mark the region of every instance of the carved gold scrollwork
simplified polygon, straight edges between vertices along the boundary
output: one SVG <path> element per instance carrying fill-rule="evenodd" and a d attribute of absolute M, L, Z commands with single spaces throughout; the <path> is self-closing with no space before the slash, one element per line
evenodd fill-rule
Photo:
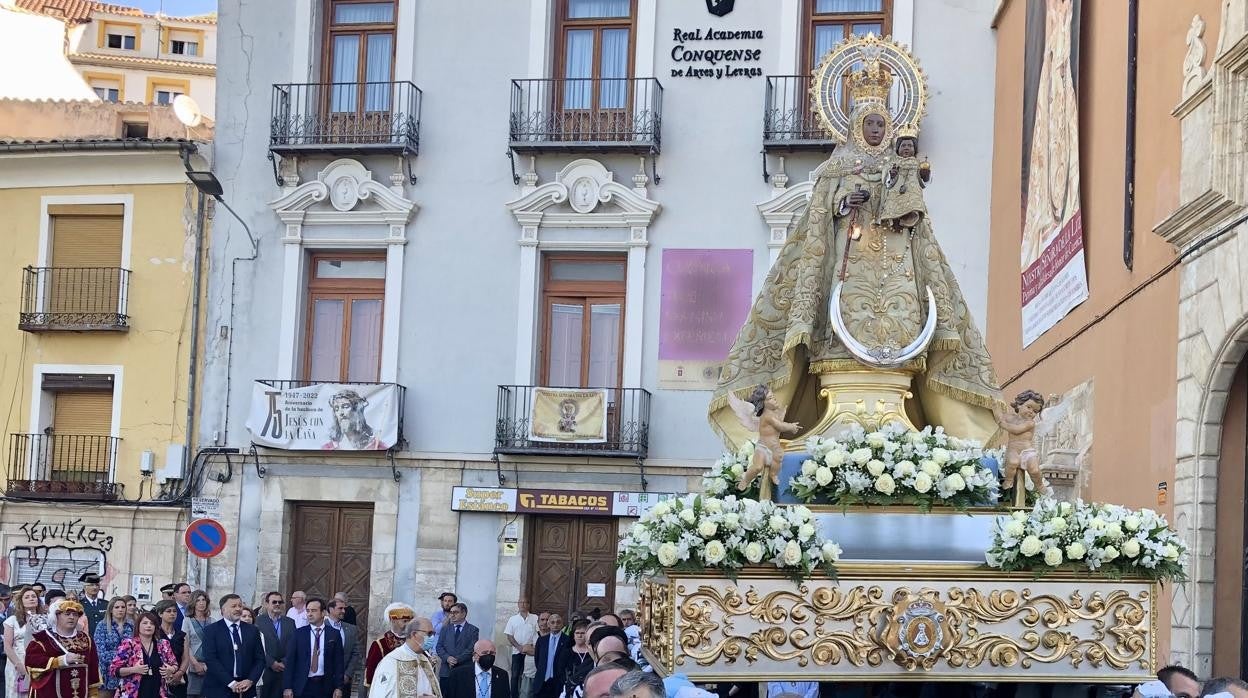
<path fill-rule="evenodd" d="M 1152 600 L 1150 591 L 1095 591 L 1087 598 L 1077 591 L 1065 596 L 1023 590 L 952 587 L 943 590 L 899 587 L 888 598 L 880 585 L 842 587 L 803 585 L 798 588 L 766 591 L 750 586 L 704 584 L 686 593 L 684 586 L 677 587 L 679 631 L 676 643 L 677 663 L 689 659 L 701 667 L 744 660 L 751 664 L 763 658 L 781 662 L 793 662 L 799 667 L 849 664 L 858 667 L 876 667 L 890 660 L 906 671 L 982 666 L 1031 668 L 1036 665 L 1068 662 L 1072 669 L 1087 665 L 1123 670 L 1134 667 L 1151 672 L 1150 608 Z M 647 587 L 652 608 L 658 586 Z"/>
<path fill-rule="evenodd" d="M 640 606 L 643 611 L 642 626 L 642 635 L 643 645 L 664 668 L 671 672 L 674 663 L 675 653 L 673 645 L 675 606 L 675 593 L 670 583 L 665 580 L 655 579 L 645 579 L 640 584 Z"/>

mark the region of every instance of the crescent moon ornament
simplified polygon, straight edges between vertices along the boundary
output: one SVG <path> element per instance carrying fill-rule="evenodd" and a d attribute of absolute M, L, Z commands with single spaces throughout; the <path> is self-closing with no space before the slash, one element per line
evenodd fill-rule
<path fill-rule="evenodd" d="M 834 332 L 853 356 L 863 364 L 877 368 L 888 369 L 896 368 L 924 353 L 935 335 L 937 316 L 937 307 L 931 287 L 926 285 L 927 305 L 927 317 L 924 327 L 914 341 L 905 347 L 884 346 L 870 348 L 852 336 L 842 316 L 840 300 L 843 282 L 838 282 L 830 299 L 830 319 Z"/>

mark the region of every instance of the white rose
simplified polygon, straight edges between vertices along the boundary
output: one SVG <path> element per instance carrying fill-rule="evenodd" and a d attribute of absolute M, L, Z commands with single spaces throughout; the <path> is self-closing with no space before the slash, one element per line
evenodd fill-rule
<path fill-rule="evenodd" d="M 1063 560 L 1062 552 L 1058 547 L 1053 547 L 1046 550 L 1044 554 L 1044 560 L 1047 565 L 1052 566 L 1056 566 L 1061 564 Z"/>
<path fill-rule="evenodd" d="M 840 546 L 835 543 L 830 541 L 823 542 L 821 549 L 821 553 L 824 560 L 830 562 L 834 562 L 839 560 L 842 553 Z"/>
<path fill-rule="evenodd" d="M 709 539 L 715 536 L 718 530 L 718 526 L 714 521 L 704 520 L 699 524 L 697 529 L 699 534 L 705 539 Z"/>
<path fill-rule="evenodd" d="M 869 446 L 873 448 L 883 448 L 883 447 L 887 440 L 885 436 L 878 432 L 874 432 L 866 436 L 866 440 Z"/>
<path fill-rule="evenodd" d="M 886 495 L 890 495 L 894 493 L 896 486 L 895 480 L 889 475 L 886 473 L 879 476 L 875 481 L 874 486 L 876 490 Z"/>
<path fill-rule="evenodd" d="M 1069 515 L 1073 511 L 1073 507 L 1071 503 L 1067 502 L 1061 502 L 1059 505 L 1059 510 L 1062 515 Z"/>
<path fill-rule="evenodd" d="M 685 523 L 692 525 L 696 519 L 696 515 L 692 507 L 685 507 L 680 510 L 678 514 L 679 519 Z"/>
<path fill-rule="evenodd" d="M 1064 517 L 1053 517 L 1049 522 L 1053 531 L 1059 533 L 1064 531 L 1069 527 Z"/>
<path fill-rule="evenodd" d="M 1012 519 L 1004 525 L 1003 530 L 1005 534 L 1013 538 L 1019 538 L 1025 533 L 1025 527 L 1023 523 Z"/>
<path fill-rule="evenodd" d="M 1021 541 L 1019 550 L 1022 555 L 1027 556 L 1034 556 L 1042 551 L 1043 545 L 1040 539 L 1033 535 L 1029 535 Z"/>
<path fill-rule="evenodd" d="M 1086 547 L 1080 542 L 1077 541 L 1070 544 L 1066 547 L 1066 554 L 1069 559 L 1076 560 L 1082 559 L 1086 553 Z"/>
<path fill-rule="evenodd" d="M 1118 549 L 1111 545 L 1112 546 L 1106 546 L 1103 550 L 1103 555 L 1104 559 L 1108 561 L 1118 558 L 1120 553 L 1119 553 Z"/>
<path fill-rule="evenodd" d="M 834 477 L 831 469 L 827 467 L 818 467 L 815 473 L 815 481 L 821 486 L 827 486 L 832 482 Z"/>
<path fill-rule="evenodd" d="M 1129 558 L 1135 558 L 1141 553 L 1141 547 L 1138 541 L 1132 539 L 1124 542 L 1121 547 L 1121 550 L 1124 555 Z"/>
<path fill-rule="evenodd" d="M 727 489 L 727 483 L 721 479 L 712 479 L 704 481 L 704 488 L 707 494 L 716 495 L 724 493 Z"/>
<path fill-rule="evenodd" d="M 738 514 L 733 512 L 729 512 L 724 515 L 723 521 L 726 528 L 731 529 L 735 529 L 739 527 L 740 523 L 740 518 Z"/>
<path fill-rule="evenodd" d="M 959 473 L 963 478 L 968 480 L 976 476 L 978 470 L 972 465 L 966 465 L 961 467 Z"/>
<path fill-rule="evenodd" d="M 704 498 L 703 503 L 704 510 L 711 513 L 718 513 L 722 512 L 722 506 L 720 501 L 713 498 Z"/>
<path fill-rule="evenodd" d="M 894 469 L 897 476 L 903 478 L 912 475 L 916 472 L 916 466 L 912 461 L 906 460 L 902 460 L 896 464 Z"/>
<path fill-rule="evenodd" d="M 933 448 L 931 455 L 931 459 L 936 463 L 943 466 L 949 462 L 951 458 L 951 455 L 949 451 L 943 448 Z"/>
<path fill-rule="evenodd" d="M 927 493 L 933 488 L 934 483 L 931 477 L 925 473 L 919 473 L 915 476 L 913 488 L 920 493 Z"/>
<path fill-rule="evenodd" d="M 665 501 L 659 501 L 651 510 L 653 515 L 660 518 L 668 514 L 672 507 Z"/>
<path fill-rule="evenodd" d="M 944 488 L 950 491 L 955 492 L 963 490 L 966 488 L 966 482 L 959 473 L 953 473 L 946 477 L 943 481 Z"/>
<path fill-rule="evenodd" d="M 1104 529 L 1106 525 L 1103 519 L 1098 516 L 1091 519 L 1089 525 L 1093 530 L 1100 531 Z"/>
<path fill-rule="evenodd" d="M 1010 515 L 1013 519 L 1018 521 L 1025 522 L 1028 517 L 1026 512 L 1020 511 L 1015 511 Z"/>
<path fill-rule="evenodd" d="M 1172 544 L 1167 544 L 1162 547 L 1162 553 L 1164 557 L 1170 560 L 1177 560 L 1180 554 L 1178 548 Z"/>
<path fill-rule="evenodd" d="M 745 557 L 750 563 L 755 564 L 759 563 L 762 559 L 764 554 L 763 546 L 758 542 L 751 542 L 746 547 L 744 553 Z"/>
<path fill-rule="evenodd" d="M 727 551 L 723 543 L 718 540 L 712 540 L 707 545 L 703 553 L 704 561 L 708 564 L 717 564 L 725 559 Z"/>
<path fill-rule="evenodd" d="M 799 540 L 806 541 L 813 537 L 815 532 L 815 527 L 810 524 L 803 524 L 799 527 L 798 534 Z"/>
<path fill-rule="evenodd" d="M 776 532 L 786 531 L 789 527 L 789 523 L 786 518 L 777 514 L 773 514 L 769 520 L 770 529 Z"/>
<path fill-rule="evenodd" d="M 815 473 L 818 466 L 812 459 L 806 459 L 801 466 L 801 473 L 803 476 L 810 477 Z"/>
<path fill-rule="evenodd" d="M 735 464 L 731 467 L 730 471 L 732 475 L 738 478 L 744 474 L 744 467 L 740 464 Z"/>
<path fill-rule="evenodd" d="M 752 457 L 755 450 L 755 443 L 751 441 L 747 441 L 741 445 L 737 452 L 737 457 L 741 460 L 748 460 Z"/>
<path fill-rule="evenodd" d="M 1136 515 L 1129 515 L 1124 519 L 1123 524 L 1124 527 L 1127 531 L 1134 532 L 1138 531 L 1142 522 L 1140 517 Z"/>
<path fill-rule="evenodd" d="M 867 470 L 872 476 L 877 477 L 884 473 L 886 467 L 884 463 L 877 459 L 873 459 L 866 464 Z"/>
<path fill-rule="evenodd" d="M 923 433 L 915 431 L 911 431 L 907 436 L 907 439 L 911 445 L 917 445 L 925 441 L 925 437 Z"/>
<path fill-rule="evenodd" d="M 1112 540 L 1118 540 L 1124 537 L 1124 533 L 1121 526 L 1117 523 L 1111 523 L 1106 528 L 1105 535 Z"/>
<path fill-rule="evenodd" d="M 668 567 L 675 565 L 677 561 L 677 546 L 673 543 L 667 542 L 660 545 L 657 552 L 658 561 L 661 566 Z"/>
<path fill-rule="evenodd" d="M 787 566 L 796 566 L 802 561 L 802 548 L 796 540 L 789 540 L 783 549 L 782 558 L 783 563 Z"/>
<path fill-rule="evenodd" d="M 937 478 L 941 473 L 941 468 L 933 461 L 929 459 L 925 459 L 920 462 L 919 466 L 920 470 L 933 478 Z"/>
<path fill-rule="evenodd" d="M 645 526 L 639 525 L 635 525 L 632 529 L 630 533 L 632 539 L 635 544 L 642 547 L 648 547 L 651 540 L 651 531 Z"/>
<path fill-rule="evenodd" d="M 851 455 L 852 460 L 859 465 L 865 465 L 873 456 L 872 450 L 868 448 L 858 448 Z"/>
<path fill-rule="evenodd" d="M 845 451 L 838 449 L 831 451 L 826 455 L 825 460 L 830 467 L 838 467 L 842 465 L 846 462 L 847 455 Z"/>

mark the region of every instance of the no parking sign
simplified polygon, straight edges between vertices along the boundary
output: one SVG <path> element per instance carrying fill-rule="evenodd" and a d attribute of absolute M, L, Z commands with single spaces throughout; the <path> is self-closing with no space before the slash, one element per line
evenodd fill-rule
<path fill-rule="evenodd" d="M 227 542 L 227 536 L 224 528 L 218 521 L 211 519 L 202 519 L 192 522 L 187 528 L 184 535 L 184 542 L 189 551 L 194 555 L 201 558 L 211 558 L 222 552 Z"/>

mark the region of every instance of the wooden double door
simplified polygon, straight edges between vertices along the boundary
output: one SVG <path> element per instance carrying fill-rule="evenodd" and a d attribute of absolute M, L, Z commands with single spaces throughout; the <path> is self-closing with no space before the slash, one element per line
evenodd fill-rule
<path fill-rule="evenodd" d="M 535 612 L 560 612 L 566 620 L 573 611 L 587 613 L 595 608 L 605 613 L 615 608 L 615 561 L 618 539 L 616 518 L 610 517 L 561 516 L 531 516 L 526 565 L 526 587 L 531 609 Z"/>
<path fill-rule="evenodd" d="M 292 534 L 293 542 L 289 591 L 304 590 L 308 598 L 319 597 L 328 602 L 339 590 L 348 594 L 350 605 L 356 609 L 359 628 L 367 629 L 372 547 L 373 505 L 317 502 L 318 503 L 294 503 Z"/>

